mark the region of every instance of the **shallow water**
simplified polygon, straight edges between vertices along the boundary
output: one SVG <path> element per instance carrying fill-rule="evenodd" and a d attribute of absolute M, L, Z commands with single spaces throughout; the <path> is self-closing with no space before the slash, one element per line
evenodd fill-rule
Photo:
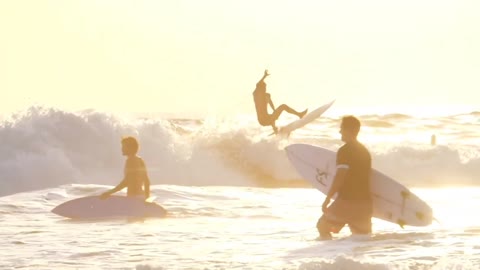
<path fill-rule="evenodd" d="M 480 143 L 477 133 L 480 123 L 478 113 L 449 116 L 422 118 L 399 114 L 359 116 L 363 124 L 360 139 L 371 150 L 374 167 L 407 186 L 431 206 L 438 221 L 427 227 L 407 227 L 402 229 L 397 225 L 374 219 L 374 233 L 368 237 L 350 237 L 347 227 L 333 241 L 317 242 L 316 222 L 320 214 L 324 195 L 308 186 L 290 165 L 283 149 L 287 144 L 299 142 L 313 144 L 336 150 L 341 145 L 338 132 L 339 119 L 325 117 L 293 133 L 287 141 L 267 135 L 272 131 L 260 127 L 250 119 L 128 119 L 96 112 L 71 113 L 52 109 L 31 108 L 23 114 L 12 117 L 0 126 L 0 137 L 3 143 L 0 156 L 0 237 L 1 269 L 323 269 L 431 269 L 480 269 L 480 221 L 477 214 L 480 203 Z M 99 194 L 121 179 L 124 159 L 120 154 L 120 138 L 125 135 L 136 135 L 141 143 L 140 154 L 146 161 L 156 201 L 170 211 L 167 218 L 131 222 L 127 220 L 71 221 L 50 213 L 51 209 L 62 202 L 84 196 Z M 287 117 L 279 120 L 280 125 L 293 119 Z M 431 135 L 436 135 L 435 145 L 431 141 Z"/>
<path fill-rule="evenodd" d="M 479 220 L 475 213 L 468 214 L 461 202 L 469 201 L 471 205 L 480 205 L 480 188 L 414 189 L 415 193 L 425 199 L 433 208 L 439 221 L 427 227 L 409 227 L 402 229 L 396 225 L 374 219 L 374 233 L 370 236 L 349 236 L 348 228 L 344 228 L 334 241 L 316 241 L 317 234 L 315 224 L 320 212 L 323 195 L 314 189 L 294 188 L 263 188 L 218 186 L 204 187 L 191 187 L 164 185 L 152 187 L 158 202 L 170 211 L 167 218 L 130 222 L 126 220 L 74 221 L 57 216 L 49 212 L 55 205 L 78 196 L 97 194 L 105 190 L 106 186 L 89 186 L 88 191 L 81 185 L 68 186 L 7 196 L 0 199 L 0 210 L 2 214 L 0 235 L 4 240 L 0 247 L 3 255 L 2 269 L 24 268 L 29 269 L 478 269 L 480 263 L 480 231 Z M 452 198 L 448 204 L 444 201 L 446 193 Z"/>

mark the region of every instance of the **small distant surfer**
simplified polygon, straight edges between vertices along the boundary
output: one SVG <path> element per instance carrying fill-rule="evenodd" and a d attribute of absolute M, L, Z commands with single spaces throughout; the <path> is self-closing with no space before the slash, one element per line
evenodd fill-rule
<path fill-rule="evenodd" d="M 371 156 L 367 148 L 356 139 L 360 129 L 360 121 L 353 116 L 346 116 L 342 118 L 340 130 L 341 138 L 345 144 L 338 150 L 336 158 L 336 173 L 333 182 L 322 206 L 323 214 L 317 222 L 317 228 L 320 235 L 319 240 L 328 240 L 332 238 L 331 232 L 338 233 L 347 223 L 352 234 L 371 234 L 371 218 L 373 214 L 372 198 L 370 192 Z M 338 196 L 331 205 L 330 202 L 336 193 Z"/>
<path fill-rule="evenodd" d="M 138 197 L 143 199 L 147 199 L 150 195 L 150 182 L 145 164 L 142 158 L 137 155 L 139 145 L 137 141 L 134 137 L 126 137 L 121 140 L 122 150 L 122 154 L 127 157 L 125 164 L 124 171 L 124 177 L 122 181 L 114 188 L 103 193 L 100 197 L 102 199 L 106 199 L 111 195 L 121 190 L 126 187 L 127 189 L 127 196 L 132 197 Z"/>
<path fill-rule="evenodd" d="M 270 94 L 266 92 L 266 87 L 265 78 L 270 75 L 266 69 L 263 76 L 260 80 L 256 85 L 256 89 L 254 90 L 253 94 L 258 121 L 260 125 L 265 126 L 272 126 L 274 133 L 278 133 L 278 129 L 275 124 L 276 121 L 279 117 L 282 112 L 285 111 L 291 114 L 293 114 L 301 118 L 307 113 L 307 109 L 301 112 L 298 112 L 285 104 L 283 104 L 276 108 L 273 103 Z M 270 115 L 268 112 L 268 106 L 269 104 L 273 111 Z"/>
<path fill-rule="evenodd" d="M 433 134 L 431 136 L 431 145 L 434 146 L 436 145 L 436 136 L 437 135 Z"/>

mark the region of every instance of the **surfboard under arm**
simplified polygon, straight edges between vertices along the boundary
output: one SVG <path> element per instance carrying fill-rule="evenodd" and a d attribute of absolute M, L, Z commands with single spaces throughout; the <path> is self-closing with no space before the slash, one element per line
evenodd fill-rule
<path fill-rule="evenodd" d="M 380 219 L 397 224 L 403 228 L 405 225 L 414 226 L 427 226 L 431 224 L 433 219 L 433 214 L 432 209 L 428 204 L 413 193 L 409 189 L 390 177 L 372 168 L 371 189 L 370 191 L 373 199 L 373 216 Z M 316 146 L 305 144 L 291 144 L 285 148 L 288 158 L 301 177 L 323 193 L 327 194 L 335 174 L 335 165 L 336 153 L 330 150 Z"/>

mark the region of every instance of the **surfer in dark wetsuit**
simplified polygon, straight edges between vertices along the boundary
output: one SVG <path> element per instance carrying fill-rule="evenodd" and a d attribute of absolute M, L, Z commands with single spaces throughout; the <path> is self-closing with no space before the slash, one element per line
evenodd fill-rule
<path fill-rule="evenodd" d="M 126 137 L 121 140 L 122 146 L 122 154 L 127 157 L 125 164 L 124 171 L 124 177 L 122 181 L 114 188 L 110 190 L 105 192 L 101 195 L 101 199 L 106 199 L 112 194 L 121 190 L 126 187 L 127 189 L 127 196 L 132 197 L 139 197 L 146 200 L 150 195 L 150 181 L 147 172 L 145 164 L 142 158 L 137 155 L 138 150 L 139 146 L 137 140 L 133 137 Z"/>
<path fill-rule="evenodd" d="M 372 199 L 370 194 L 371 156 L 367 148 L 356 139 L 360 129 L 360 121 L 356 118 L 352 116 L 346 116 L 342 118 L 340 130 L 342 141 L 346 143 L 338 150 L 336 161 L 337 167 L 335 177 L 328 193 L 322 206 L 323 216 L 317 221 L 317 228 L 320 235 L 319 240 L 328 240 L 332 238 L 331 233 L 338 233 L 347 223 L 352 234 L 370 234 L 372 225 L 371 220 L 373 213 Z M 331 200 L 336 193 L 337 197 L 334 202 L 330 204 Z"/>
<path fill-rule="evenodd" d="M 302 112 L 298 112 L 293 109 L 285 104 L 283 104 L 276 108 L 272 102 L 270 94 L 266 92 L 266 84 L 264 81 L 267 76 L 269 76 L 268 70 L 265 70 L 264 74 L 260 81 L 256 84 L 256 88 L 253 93 L 253 94 L 258 121 L 262 126 L 272 126 L 274 133 L 278 133 L 278 128 L 276 127 L 275 122 L 283 111 L 296 115 L 301 118 L 307 113 L 307 109 Z M 271 115 L 268 112 L 268 106 L 269 104 L 273 111 Z"/>

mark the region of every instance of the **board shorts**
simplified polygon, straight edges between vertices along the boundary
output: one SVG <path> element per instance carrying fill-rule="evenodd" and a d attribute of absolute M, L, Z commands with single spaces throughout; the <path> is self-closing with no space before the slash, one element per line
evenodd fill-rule
<path fill-rule="evenodd" d="M 373 211 L 372 202 L 370 201 L 351 201 L 339 199 L 336 199 L 327 209 L 318 222 L 324 221 L 328 223 L 330 227 L 330 231 L 337 234 L 347 223 L 352 234 L 367 234 L 371 233 L 371 219 Z"/>

